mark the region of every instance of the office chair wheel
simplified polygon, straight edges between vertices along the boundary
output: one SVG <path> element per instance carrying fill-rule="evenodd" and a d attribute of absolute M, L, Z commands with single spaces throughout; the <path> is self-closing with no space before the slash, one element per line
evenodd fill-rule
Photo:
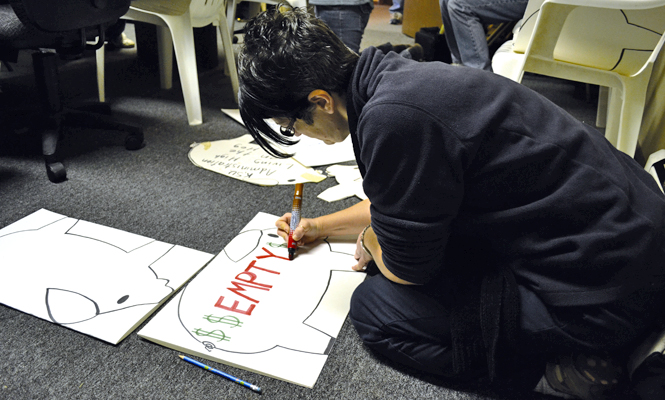
<path fill-rule="evenodd" d="M 144 138 L 142 133 L 132 133 L 128 134 L 125 140 L 125 148 L 128 150 L 137 150 L 143 147 L 144 145 Z"/>
<path fill-rule="evenodd" d="M 46 168 L 48 177 L 51 182 L 55 183 L 59 183 L 66 180 L 66 171 L 64 165 L 60 162 L 53 162 L 51 163 L 46 163 Z"/>

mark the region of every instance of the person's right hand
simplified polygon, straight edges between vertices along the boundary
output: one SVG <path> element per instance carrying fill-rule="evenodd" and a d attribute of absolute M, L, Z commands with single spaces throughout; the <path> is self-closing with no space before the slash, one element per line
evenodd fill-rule
<path fill-rule="evenodd" d="M 294 241 L 296 241 L 298 246 L 302 246 L 304 244 L 312 242 L 319 238 L 319 228 L 313 219 L 301 218 L 300 223 L 294 231 L 293 236 Z M 287 242 L 290 229 L 291 213 L 286 213 L 276 221 L 275 225 L 278 229 L 277 234 Z"/>

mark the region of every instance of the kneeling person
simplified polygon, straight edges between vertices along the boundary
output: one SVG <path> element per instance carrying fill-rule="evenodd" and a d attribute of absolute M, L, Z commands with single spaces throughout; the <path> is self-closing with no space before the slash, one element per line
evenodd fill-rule
<path fill-rule="evenodd" d="M 420 63 L 370 47 L 359 55 L 349 50 L 323 23 L 302 10 L 284 6 L 261 14 L 248 23 L 239 62 L 241 116 L 257 143 L 274 156 L 287 157 L 270 143 L 289 145 L 301 134 L 335 144 L 350 135 L 368 199 L 338 213 L 302 220 L 293 237 L 302 243 L 329 235 L 359 234 L 356 270 L 375 263 L 380 272 L 359 286 L 352 299 L 350 317 L 366 346 L 406 365 L 452 379 L 486 374 L 499 380 L 517 372 L 526 359 L 541 366 L 557 356 L 579 353 L 610 356 L 621 362 L 629 351 L 652 330 L 665 313 L 665 280 L 662 263 L 665 258 L 665 198 L 653 179 L 633 159 L 615 149 L 597 130 L 584 124 L 529 88 L 485 71 L 453 67 L 438 62 Z M 289 213 L 276 221 L 283 237 L 288 233 Z M 282 127 L 277 133 L 264 122 L 270 117 Z M 549 382 L 566 392 L 566 382 Z"/>

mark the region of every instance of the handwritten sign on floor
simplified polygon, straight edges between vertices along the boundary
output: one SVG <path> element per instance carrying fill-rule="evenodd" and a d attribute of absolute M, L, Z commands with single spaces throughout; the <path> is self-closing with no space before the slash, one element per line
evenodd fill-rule
<path fill-rule="evenodd" d="M 247 134 L 238 138 L 193 144 L 189 154 L 190 161 L 197 166 L 240 180 L 263 186 L 282 185 L 309 182 L 319 182 L 326 178 L 325 175 L 311 168 L 307 168 L 292 158 L 282 159 L 273 157 L 264 151 L 258 144 L 252 143 L 252 136 Z"/>

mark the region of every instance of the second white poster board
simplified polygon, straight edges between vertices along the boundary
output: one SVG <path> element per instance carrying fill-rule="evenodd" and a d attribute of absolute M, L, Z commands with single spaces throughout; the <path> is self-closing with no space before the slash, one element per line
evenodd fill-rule
<path fill-rule="evenodd" d="M 311 388 L 319 376 L 348 313 L 352 293 L 365 278 L 365 274 L 351 269 L 354 264 L 355 241 L 321 241 L 299 248 L 295 259 L 290 262 L 284 242 L 276 233 L 275 222 L 278 217 L 260 212 L 227 247 L 153 318 L 138 334 L 144 338 L 185 353 L 241 368 Z"/>
<path fill-rule="evenodd" d="M 21 311 L 116 345 L 131 332 L 212 258 L 211 254 L 155 240 L 150 238 L 41 209 L 0 230 L 0 302 Z"/>

